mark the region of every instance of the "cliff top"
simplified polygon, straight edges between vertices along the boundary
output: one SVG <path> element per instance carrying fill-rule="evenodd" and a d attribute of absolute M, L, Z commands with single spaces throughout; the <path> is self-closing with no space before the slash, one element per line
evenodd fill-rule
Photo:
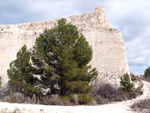
<path fill-rule="evenodd" d="M 89 28 L 112 28 L 110 24 L 108 22 L 105 15 L 105 10 L 102 6 L 98 6 L 98 8 L 97 6 L 94 13 L 88 13 L 80 15 L 76 15 L 65 18 L 67 19 L 67 22 L 71 22 L 73 24 L 78 25 L 76 26 L 80 29 Z M 6 31 L 12 29 L 26 30 L 30 30 L 34 27 L 35 28 L 36 26 L 37 30 L 39 28 L 49 28 L 53 27 L 54 23 L 57 23 L 55 22 L 59 19 L 52 19 L 54 20 L 41 21 L 37 22 L 25 23 L 21 24 L 5 25 L 0 25 L 0 29 L 2 32 L 2 30 Z M 18 28 L 15 28 L 16 27 Z"/>

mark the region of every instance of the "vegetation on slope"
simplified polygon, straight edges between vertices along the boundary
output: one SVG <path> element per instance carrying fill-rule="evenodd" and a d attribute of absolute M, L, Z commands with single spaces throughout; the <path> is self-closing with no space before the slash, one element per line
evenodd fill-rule
<path fill-rule="evenodd" d="M 124 74 L 121 78 L 120 85 L 121 83 L 121 88 L 125 94 L 130 92 L 133 91 L 134 86 L 133 83 L 131 83 L 130 77 L 128 73 Z"/>

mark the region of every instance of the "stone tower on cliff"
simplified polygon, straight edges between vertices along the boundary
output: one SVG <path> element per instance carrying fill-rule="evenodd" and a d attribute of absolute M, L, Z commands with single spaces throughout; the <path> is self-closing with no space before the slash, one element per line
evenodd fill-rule
<path fill-rule="evenodd" d="M 129 69 L 126 54 L 125 44 L 122 37 L 121 33 L 111 27 L 106 18 L 104 8 L 100 6 L 96 8 L 94 13 L 73 16 L 66 18 L 68 23 L 69 22 L 70 22 L 78 27 L 79 31 L 82 32 L 93 49 L 93 57 L 91 62 L 89 63 L 94 67 L 96 67 L 99 73 L 97 81 L 98 80 L 101 82 L 109 82 L 114 84 L 118 84 L 120 76 L 122 76 L 125 72 L 129 73 Z M 25 44 L 26 44 L 28 48 L 31 48 L 34 44 L 36 37 L 38 37 L 40 33 L 42 33 L 45 28 L 52 28 L 57 21 L 59 19 L 54 19 L 56 20 L 51 20 L 40 22 L 35 22 L 22 24 L 12 25 L 0 25 L 0 76 L 2 76 L 3 83 L 7 83 L 8 79 L 7 74 L 7 69 L 9 68 L 9 64 L 12 60 L 16 59 L 16 54 L 21 47 Z"/>

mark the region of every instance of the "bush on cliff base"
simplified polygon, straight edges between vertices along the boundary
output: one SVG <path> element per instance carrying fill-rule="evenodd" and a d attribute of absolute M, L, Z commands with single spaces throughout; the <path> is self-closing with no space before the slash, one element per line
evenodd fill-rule
<path fill-rule="evenodd" d="M 125 94 L 130 92 L 133 91 L 134 85 L 135 84 L 131 83 L 130 77 L 128 73 L 124 74 L 121 78 L 121 81 L 120 82 L 121 88 Z"/>
<path fill-rule="evenodd" d="M 145 70 L 144 75 L 144 77 L 146 77 L 150 78 L 150 67 L 149 67 Z"/>

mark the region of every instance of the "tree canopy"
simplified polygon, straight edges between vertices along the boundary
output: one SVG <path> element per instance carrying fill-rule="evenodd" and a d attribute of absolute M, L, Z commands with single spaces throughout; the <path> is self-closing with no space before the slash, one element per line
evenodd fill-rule
<path fill-rule="evenodd" d="M 51 29 L 45 29 L 43 33 L 36 39 L 35 46 L 33 47 L 32 54 L 32 60 L 33 64 L 36 68 L 34 69 L 36 70 L 34 74 L 40 75 L 41 79 L 41 84 L 45 86 L 46 88 L 50 88 L 50 93 L 53 94 L 58 93 L 62 96 L 68 95 L 71 94 L 86 94 L 83 96 L 87 97 L 91 92 L 93 88 L 93 85 L 89 85 L 90 82 L 94 80 L 97 76 L 98 73 L 95 68 L 90 70 L 88 70 L 92 67 L 88 65 L 92 58 L 92 48 L 91 48 L 83 35 L 84 34 L 80 34 L 76 26 L 71 24 L 72 23 L 66 23 L 66 19 L 63 19 L 59 20 L 57 25 L 53 26 L 55 27 Z"/>
<path fill-rule="evenodd" d="M 144 75 L 144 77 L 150 77 L 150 67 L 149 67 L 145 70 Z"/>
<path fill-rule="evenodd" d="M 82 103 L 88 103 L 92 98 L 91 93 L 93 89 L 92 81 L 96 79 L 98 73 L 95 68 L 92 69 L 90 65 L 88 65 L 92 58 L 92 48 L 90 47 L 83 34 L 79 33 L 78 29 L 76 26 L 66 22 L 66 19 L 60 19 L 56 25 L 51 29 L 45 29 L 43 33 L 36 39 L 35 44 L 31 50 L 31 52 L 28 51 L 26 46 L 22 47 L 17 54 L 17 59 L 10 63 L 10 69 L 8 69 L 8 75 L 10 79 L 9 83 L 16 86 L 21 89 L 24 88 L 27 92 L 32 93 L 38 93 L 39 89 L 49 89 L 46 95 L 58 94 L 61 96 L 69 96 L 74 94 L 78 94 L 79 102 Z M 39 77 L 39 79 L 36 79 L 35 76 Z M 38 84 L 38 90 L 36 86 L 34 86 Z"/>
<path fill-rule="evenodd" d="M 128 73 L 124 74 L 121 78 L 121 82 L 120 80 L 121 87 L 124 93 L 127 93 L 133 91 L 134 86 L 135 85 L 131 82 L 130 77 Z"/>
<path fill-rule="evenodd" d="M 32 67 L 30 66 L 32 66 L 30 62 L 30 53 L 27 49 L 27 46 L 25 45 L 18 51 L 16 60 L 12 61 L 10 64 L 10 69 L 7 70 L 8 76 L 10 80 L 9 81 L 9 85 L 12 87 L 17 91 L 18 91 L 28 94 L 33 93 L 33 89 L 35 92 L 35 89 L 38 90 L 35 88 L 34 87 L 34 83 L 36 79 L 33 76 L 31 72 Z"/>

